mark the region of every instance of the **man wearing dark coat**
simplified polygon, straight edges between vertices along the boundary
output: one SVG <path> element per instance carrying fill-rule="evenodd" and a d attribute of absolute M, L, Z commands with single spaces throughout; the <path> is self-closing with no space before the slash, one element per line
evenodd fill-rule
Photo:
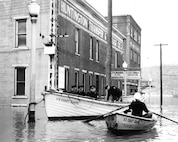
<path fill-rule="evenodd" d="M 110 88 L 108 85 L 104 88 L 108 90 L 108 93 L 107 100 L 110 100 L 110 98 L 112 102 L 117 101 L 119 101 L 122 96 L 122 91 L 118 88 L 114 86 L 110 86 Z"/>

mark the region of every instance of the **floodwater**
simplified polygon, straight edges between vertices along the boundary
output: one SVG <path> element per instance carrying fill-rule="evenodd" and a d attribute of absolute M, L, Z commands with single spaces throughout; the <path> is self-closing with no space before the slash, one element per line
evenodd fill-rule
<path fill-rule="evenodd" d="M 25 122 L 25 117 L 27 112 L 27 108 L 20 108 L 0 107 L 0 142 L 119 142 L 176 142 L 178 139 L 178 124 L 175 123 L 163 118 L 161 119 L 159 118 L 157 123 L 151 131 L 142 133 L 122 136 L 118 136 L 113 134 L 108 131 L 106 126 L 105 121 L 93 121 L 89 123 L 93 125 L 86 124 L 81 121 L 48 121 L 46 117 L 44 108 L 43 103 L 36 106 L 36 124 L 29 124 Z M 178 122 L 178 99 L 171 96 L 164 96 L 163 105 L 163 111 L 162 115 L 167 117 Z M 151 98 L 146 100 L 150 107 L 152 111 L 159 113 L 159 96 L 151 96 Z M 151 103 L 148 102 L 149 99 Z"/>

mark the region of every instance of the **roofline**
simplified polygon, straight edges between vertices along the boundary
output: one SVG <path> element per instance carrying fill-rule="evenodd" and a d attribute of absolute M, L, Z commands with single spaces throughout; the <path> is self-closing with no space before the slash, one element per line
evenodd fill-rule
<path fill-rule="evenodd" d="M 105 22 L 108 23 L 108 19 L 107 21 L 104 16 L 100 13 L 93 7 L 85 0 L 80 0 L 83 2 L 94 12 Z M 112 28 L 120 34 L 123 38 L 124 39 L 127 37 L 119 31 L 116 27 L 112 26 Z M 114 32 L 114 31 L 113 30 L 113 32 Z"/>

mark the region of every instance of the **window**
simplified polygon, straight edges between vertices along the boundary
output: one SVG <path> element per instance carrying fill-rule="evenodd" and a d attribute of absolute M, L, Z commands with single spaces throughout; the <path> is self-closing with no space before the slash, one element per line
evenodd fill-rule
<path fill-rule="evenodd" d="M 97 39 L 96 46 L 96 61 L 99 61 L 99 41 Z"/>
<path fill-rule="evenodd" d="M 134 39 L 137 43 L 137 32 L 138 31 L 134 30 Z"/>
<path fill-rule="evenodd" d="M 140 66 L 140 55 L 138 55 L 138 62 L 137 62 Z"/>
<path fill-rule="evenodd" d="M 16 67 L 15 70 L 15 95 L 25 95 L 25 69 L 27 68 L 23 67 Z"/>
<path fill-rule="evenodd" d="M 84 91 L 86 91 L 86 73 L 83 73 L 82 76 L 82 84 L 84 87 Z"/>
<path fill-rule="evenodd" d="M 115 52 L 115 68 L 119 67 L 118 66 L 118 54 L 116 50 Z"/>
<path fill-rule="evenodd" d="M 131 48 L 130 53 L 130 59 L 133 60 L 133 50 Z"/>
<path fill-rule="evenodd" d="M 75 71 L 75 85 L 78 89 L 79 83 L 79 71 Z"/>
<path fill-rule="evenodd" d="M 91 73 L 89 73 L 89 86 L 93 85 L 93 74 Z"/>
<path fill-rule="evenodd" d="M 133 54 L 134 52 L 133 59 L 136 64 L 138 60 L 137 58 L 137 54 L 134 50 Z"/>
<path fill-rule="evenodd" d="M 138 43 L 141 44 L 141 37 L 142 36 L 138 35 Z"/>
<path fill-rule="evenodd" d="M 75 52 L 76 54 L 80 54 L 79 49 L 79 29 L 75 29 Z"/>
<path fill-rule="evenodd" d="M 27 37 L 26 30 L 26 21 L 28 20 L 24 19 L 20 19 L 16 20 L 16 48 L 23 47 L 27 46 L 26 45 L 26 37 L 27 39 L 26 35 Z"/>
<path fill-rule="evenodd" d="M 131 25 L 130 30 L 130 34 L 132 38 L 133 36 L 133 29 Z"/>
<path fill-rule="evenodd" d="M 90 59 L 94 60 L 93 59 L 93 37 L 90 37 L 90 48 L 89 46 L 90 54 Z"/>
<path fill-rule="evenodd" d="M 65 90 L 69 90 L 69 69 L 67 68 L 65 68 Z"/>
<path fill-rule="evenodd" d="M 96 75 L 96 91 L 99 92 L 99 75 Z"/>

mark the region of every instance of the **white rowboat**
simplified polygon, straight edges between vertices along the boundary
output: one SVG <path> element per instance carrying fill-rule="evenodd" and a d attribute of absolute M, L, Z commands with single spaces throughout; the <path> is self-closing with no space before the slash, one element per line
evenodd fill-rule
<path fill-rule="evenodd" d="M 134 116 L 129 114 L 119 113 L 118 112 L 116 113 L 110 114 L 106 116 L 105 121 L 106 119 L 106 123 L 108 130 L 112 131 L 112 132 L 117 134 L 120 135 L 131 133 L 131 132 L 146 131 L 150 130 L 156 123 L 157 122 L 156 119 L 142 117 Z"/>
<path fill-rule="evenodd" d="M 97 117 L 98 116 L 109 112 L 117 109 L 120 107 L 122 107 L 127 105 L 129 104 L 123 103 L 114 103 L 97 100 L 82 96 L 65 92 L 43 92 L 42 95 L 44 96 L 45 104 L 45 108 L 47 116 L 49 120 L 79 120 Z"/>

